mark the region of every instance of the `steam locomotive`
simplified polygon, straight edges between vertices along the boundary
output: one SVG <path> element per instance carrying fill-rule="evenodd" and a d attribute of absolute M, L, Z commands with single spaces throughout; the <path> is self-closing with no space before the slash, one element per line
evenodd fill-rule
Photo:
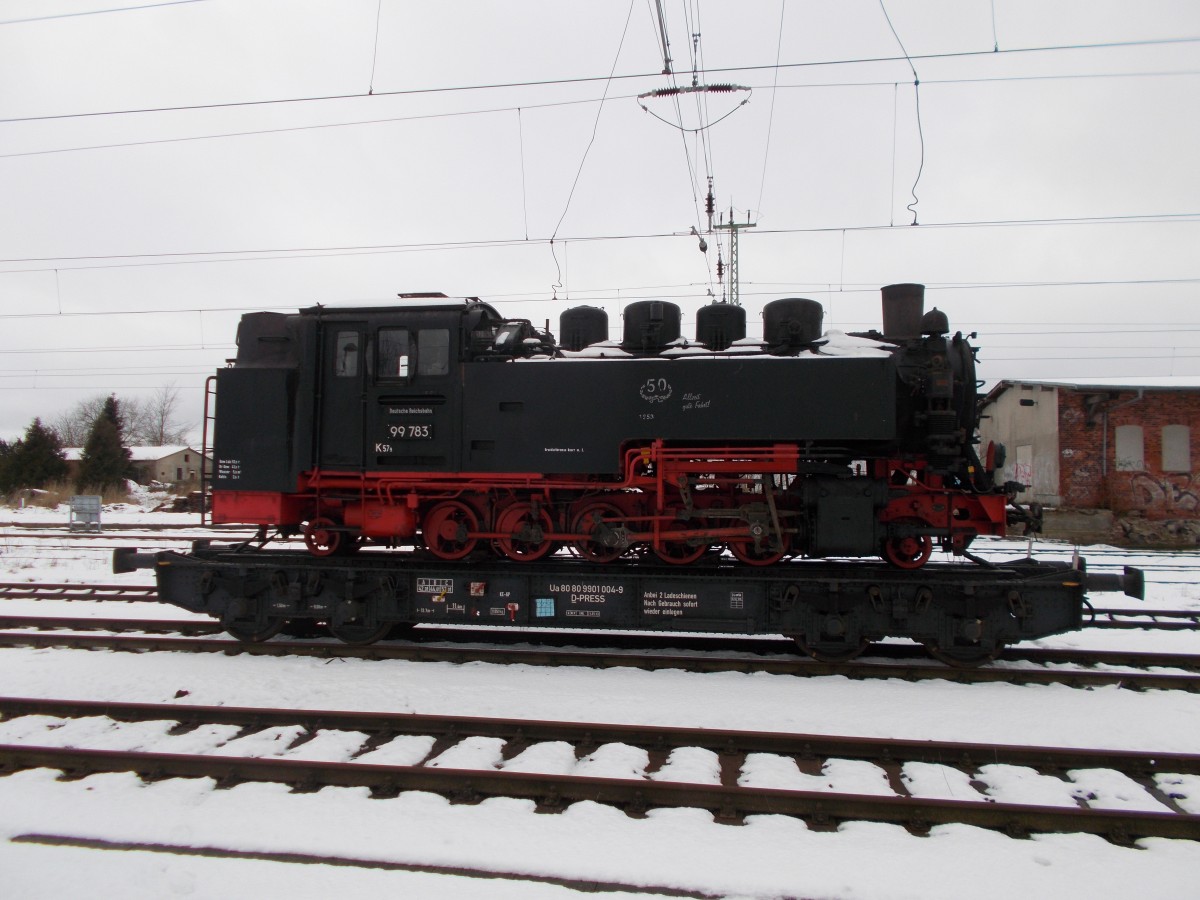
<path fill-rule="evenodd" d="M 247 313 L 239 325 L 236 359 L 215 375 L 212 522 L 256 524 L 263 540 L 301 535 L 311 555 L 341 556 L 368 544 L 415 548 L 427 559 L 454 561 L 490 556 L 530 563 L 565 549 L 591 563 L 619 567 L 625 560 L 687 565 L 727 550 L 744 565 L 769 566 L 789 557 L 881 557 L 902 570 L 922 567 L 936 548 L 962 556 L 979 535 L 1002 535 L 1013 523 L 1036 528 L 1036 513 L 1012 502 L 1021 485 L 996 483 L 999 450 L 978 451 L 975 350 L 938 309 L 925 313 L 923 285 L 899 284 L 882 288 L 883 330 L 856 334 L 822 333 L 823 310 L 818 302 L 790 297 L 766 304 L 762 339 L 747 338 L 744 308 L 716 302 L 699 310 L 695 341 L 681 336 L 679 306 L 643 300 L 625 308 L 622 341 L 610 341 L 605 311 L 580 306 L 562 313 L 559 341 L 527 320 L 506 318 L 485 301 L 407 294 L 394 306 Z"/>

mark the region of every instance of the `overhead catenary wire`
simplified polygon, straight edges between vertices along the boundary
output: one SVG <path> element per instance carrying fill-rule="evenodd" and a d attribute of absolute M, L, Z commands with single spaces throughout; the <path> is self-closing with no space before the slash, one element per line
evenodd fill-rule
<path fill-rule="evenodd" d="M 368 95 L 373 95 L 379 44 L 379 36 L 382 4 L 383 0 L 377 0 L 377 7 L 375 21 L 375 26 L 372 57 L 369 84 Z"/>
<path fill-rule="evenodd" d="M 234 138 L 293 133 L 317 130 L 490 115 L 504 113 L 590 104 L 601 102 L 593 97 L 456 111 L 446 111 L 281 127 L 248 129 L 175 137 L 156 138 L 0 153 L 0 159 L 38 156 L 65 153 L 105 150 Z M 1106 73 L 1098 72 L 943 78 L 926 79 L 922 85 L 984 84 L 993 83 L 1135 78 L 1178 77 L 1200 77 L 1200 69 Z M 896 81 L 826 82 L 803 84 L 747 85 L 752 90 L 782 91 L 795 90 L 833 90 L 882 87 L 897 88 Z M 636 99 L 638 94 L 609 95 L 608 100 Z"/>
<path fill-rule="evenodd" d="M 767 175 L 770 146 L 774 120 L 775 103 L 777 95 L 778 78 L 783 36 L 786 7 L 786 0 L 780 0 L 780 12 L 776 52 L 776 68 L 774 69 L 765 140 L 759 193 L 756 208 L 761 213 Z"/>
<path fill-rule="evenodd" d="M 888 25 L 912 72 L 913 76 L 916 121 L 920 150 L 918 169 L 911 190 L 912 202 L 905 207 L 913 214 L 912 225 L 918 225 L 918 217 L 916 207 L 919 202 L 917 190 L 923 171 L 925 163 L 925 142 L 921 120 L 920 89 L 920 78 L 910 56 L 897 32 L 885 5 L 884 0 L 878 0 Z"/>
<path fill-rule="evenodd" d="M 81 256 L 0 258 L 0 266 L 40 263 L 45 265 L 0 270 L 0 275 L 50 271 L 56 267 L 65 272 L 99 268 L 129 268 L 153 266 L 249 262 L 288 259 L 501 248 L 549 243 L 549 239 L 498 238 L 469 241 L 372 245 L 243 249 L 87 255 Z M 1168 213 L 1111 215 L 1105 216 L 935 222 L 922 224 L 921 230 L 971 228 L 1062 227 L 1080 226 L 1193 224 L 1200 221 L 1200 212 L 1174 212 Z M 762 235 L 823 234 L 895 231 L 894 225 L 873 225 L 762 229 L 757 232 Z M 590 243 L 641 240 L 676 239 L 685 235 L 681 232 L 635 233 L 567 236 L 563 241 Z M 62 263 L 80 263 L 84 265 L 67 266 Z"/>
<path fill-rule="evenodd" d="M 605 86 L 593 125 L 592 133 L 585 148 L 561 215 L 549 240 L 549 244 L 557 272 L 556 281 L 553 286 L 555 296 L 557 296 L 557 290 L 562 287 L 562 271 L 554 247 L 555 240 L 569 209 L 588 156 L 595 141 L 604 105 L 624 44 L 636 0 L 631 0 L 619 43 L 610 72 L 609 79 L 605 82 Z"/>
<path fill-rule="evenodd" d="M 87 10 L 65 13 L 59 13 L 5 20 L 0 20 L 0 26 L 29 23 L 114 13 L 137 11 L 165 7 L 207 2 L 207 0 L 160 0 L 160 2 L 147 3 L 133 6 Z"/>
<path fill-rule="evenodd" d="M 967 59 L 983 56 L 992 56 L 994 52 L 1011 55 L 1177 45 L 1200 43 L 1200 36 L 1179 37 L 1130 41 L 1048 45 L 1032 47 L 1010 48 L 994 51 L 969 50 L 901 56 L 865 57 L 777 64 L 727 66 L 708 70 L 709 75 L 744 72 L 817 68 L 932 60 Z M 287 105 L 367 98 L 365 93 L 333 94 L 168 106 L 132 108 L 0 118 L 0 124 L 151 114 L 156 113 Z M 614 74 L 608 75 L 450 86 L 399 89 L 375 92 L 374 98 L 497 90 L 522 87 L 538 87 L 657 78 L 657 73 Z"/>

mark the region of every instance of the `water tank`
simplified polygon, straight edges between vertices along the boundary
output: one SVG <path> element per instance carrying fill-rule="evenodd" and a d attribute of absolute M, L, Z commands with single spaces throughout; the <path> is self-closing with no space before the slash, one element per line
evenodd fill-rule
<path fill-rule="evenodd" d="M 700 308 L 697 315 L 696 340 L 711 350 L 718 351 L 727 349 L 730 345 L 746 337 L 746 313 L 743 307 L 727 303 L 713 303 Z"/>
<path fill-rule="evenodd" d="M 635 353 L 656 353 L 680 337 L 680 309 L 676 304 L 664 301 L 637 301 L 628 305 L 624 311 L 623 349 Z"/>
<path fill-rule="evenodd" d="M 560 345 L 564 350 L 579 351 L 590 345 L 608 340 L 608 315 L 603 309 L 589 306 L 579 306 L 565 310 L 560 316 Z"/>
<path fill-rule="evenodd" d="M 883 334 L 888 337 L 905 338 L 917 338 L 921 336 L 925 285 L 904 283 L 884 286 L 881 290 L 882 300 Z"/>
<path fill-rule="evenodd" d="M 763 308 L 764 338 L 770 353 L 796 352 L 819 338 L 822 334 L 823 308 L 818 301 L 802 298 L 784 298 L 769 302 Z"/>

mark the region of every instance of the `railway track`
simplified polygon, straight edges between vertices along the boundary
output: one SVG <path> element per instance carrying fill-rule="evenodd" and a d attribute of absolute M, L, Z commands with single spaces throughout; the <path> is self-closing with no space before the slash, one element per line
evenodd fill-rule
<path fill-rule="evenodd" d="M 409 634 L 418 640 L 396 640 L 361 647 L 326 639 L 280 640 L 246 644 L 220 635 L 220 623 L 205 621 L 0 616 L 0 646 L 150 652 L 178 652 L 461 663 L 482 662 L 505 665 L 574 666 L 597 668 L 629 667 L 645 670 L 674 669 L 700 673 L 737 671 L 799 676 L 838 675 L 854 679 L 946 680 L 964 683 L 1055 684 L 1079 687 L 1117 686 L 1137 690 L 1169 690 L 1200 691 L 1200 655 L 1086 651 L 1036 648 L 1010 648 L 992 665 L 971 669 L 955 668 L 931 661 L 921 647 L 904 644 L 873 644 L 862 657 L 851 662 L 827 663 L 797 653 L 793 643 L 779 639 L 730 641 L 717 638 L 693 639 L 682 649 L 673 636 L 502 632 L 491 629 L 481 632 L 423 628 Z M 511 641 L 513 646 L 497 646 L 498 639 Z"/>
<path fill-rule="evenodd" d="M 922 834 L 934 825 L 960 823 L 1022 835 L 1047 832 L 1086 832 L 1124 843 L 1144 836 L 1200 840 L 1200 816 L 1183 811 L 1171 787 L 1183 776 L 1200 774 L 1199 755 L 862 738 L 822 735 L 423 715 L 0 698 L 0 768 L 9 771 L 38 767 L 58 768 L 73 777 L 99 772 L 134 772 L 144 778 L 209 777 L 224 785 L 249 781 L 281 783 L 309 789 L 331 785 L 367 787 L 379 797 L 410 790 L 433 791 L 460 803 L 491 797 L 531 798 L 548 813 L 583 799 L 613 805 L 637 816 L 654 807 L 707 808 L 721 821 L 734 823 L 756 813 L 798 816 L 819 830 L 854 820 L 896 823 Z M 68 721 L 100 716 L 119 723 L 162 722 L 161 746 L 169 750 L 173 736 L 206 726 L 232 726 L 220 755 L 55 746 L 54 733 Z M 359 741 L 347 760 L 332 762 L 292 757 L 229 756 L 229 742 L 266 729 L 289 729 L 292 737 L 280 751 L 302 757 L 304 745 L 332 731 Z M 986 786 L 998 767 L 1023 767 L 1063 783 L 1063 805 L 1043 806 L 998 802 L 973 786 Z M 583 764 L 607 744 L 645 751 L 642 777 L 594 777 Z M 1142 793 L 1139 808 L 1108 808 L 1090 772 L 1121 773 L 1132 791 Z M 833 789 L 838 765 L 873 766 L 873 793 L 851 793 Z M 709 769 L 704 784 L 671 775 L 673 753 L 704 754 Z M 549 773 L 519 762 L 526 750 L 550 743 L 570 745 L 570 756 L 559 754 Z M 762 777 L 764 755 L 793 771 L 792 777 Z M 455 749 L 469 744 L 475 765 L 453 767 Z M 928 790 L 939 782 L 963 786 L 953 800 Z M 405 765 L 385 762 L 395 741 L 404 741 Z M 813 786 L 821 775 L 822 789 L 779 787 L 779 782 Z M 29 716 L 49 717 L 27 726 Z M 143 730 L 134 742 L 148 740 Z"/>
<path fill-rule="evenodd" d="M 1124 609 L 1091 608 L 1087 611 L 1084 628 L 1167 630 L 1200 630 L 1200 610 Z"/>
<path fill-rule="evenodd" d="M 0 583 L 0 599 L 57 600 L 119 601 L 124 602 L 143 601 L 158 602 L 157 588 L 152 585 L 107 584 L 27 583 Z"/>

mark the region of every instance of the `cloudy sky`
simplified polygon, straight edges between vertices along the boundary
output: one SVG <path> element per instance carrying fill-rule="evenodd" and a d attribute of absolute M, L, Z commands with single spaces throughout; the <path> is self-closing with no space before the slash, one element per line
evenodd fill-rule
<path fill-rule="evenodd" d="M 706 235 L 707 254 L 690 230 L 708 231 L 704 202 L 711 176 L 718 214 L 740 223 L 741 295 L 754 334 L 763 302 L 790 295 L 824 302 L 827 327 L 853 331 L 878 324 L 878 287 L 896 281 L 921 281 L 956 329 L 979 332 L 983 377 L 1134 382 L 1200 375 L 1200 5 L 1193 0 L 883 0 L 661 0 L 673 75 L 666 75 L 655 0 L 441 0 L 4 0 L 0 5 L 0 438 L 18 437 L 35 415 L 47 420 L 98 392 L 134 396 L 177 385 L 189 419 L 199 421 L 204 377 L 231 355 L 238 315 L 247 310 L 387 302 L 400 292 L 431 291 L 487 298 L 508 314 L 544 323 L 575 304 L 604 306 L 616 332 L 627 301 L 659 297 L 680 303 L 687 333 L 699 307 L 722 295 L 716 261 L 728 258 L 727 230 Z M 640 93 L 694 84 L 740 88 L 637 99 Z"/>

